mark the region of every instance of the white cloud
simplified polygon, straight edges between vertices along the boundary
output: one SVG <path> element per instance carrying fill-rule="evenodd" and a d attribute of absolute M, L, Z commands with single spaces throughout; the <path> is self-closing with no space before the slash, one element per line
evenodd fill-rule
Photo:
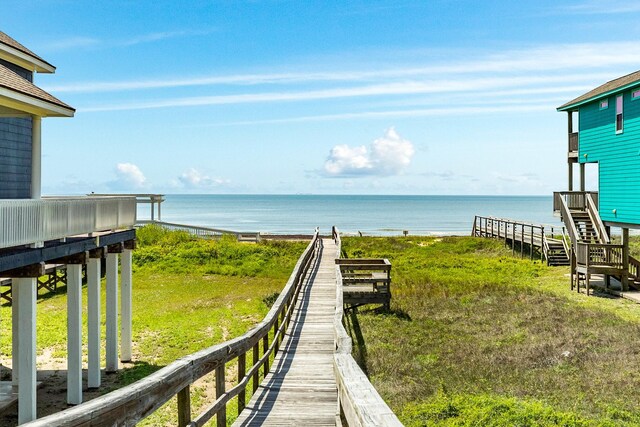
<path fill-rule="evenodd" d="M 109 183 L 109 187 L 119 190 L 124 190 L 144 188 L 146 185 L 146 178 L 143 173 L 137 165 L 130 163 L 118 163 L 115 168 L 116 176 L 116 180 Z"/>
<path fill-rule="evenodd" d="M 358 176 L 387 176 L 399 174 L 408 167 L 415 152 L 415 148 L 411 142 L 400 137 L 395 128 L 391 126 L 385 133 L 383 137 L 377 139 L 369 146 L 361 146 L 351 147 L 345 144 L 336 145 L 332 148 L 324 166 L 324 174 L 331 177 Z"/>
<path fill-rule="evenodd" d="M 560 11 L 579 14 L 625 14 L 629 13 L 640 12 L 640 5 L 635 1 L 619 1 L 614 4 L 610 1 L 596 0 L 591 0 L 585 2 L 560 8 Z"/>
<path fill-rule="evenodd" d="M 204 190 L 231 184 L 229 179 L 213 178 L 201 172 L 194 168 L 190 168 L 181 174 L 178 178 L 177 183 L 181 186 L 188 189 L 200 189 Z"/>

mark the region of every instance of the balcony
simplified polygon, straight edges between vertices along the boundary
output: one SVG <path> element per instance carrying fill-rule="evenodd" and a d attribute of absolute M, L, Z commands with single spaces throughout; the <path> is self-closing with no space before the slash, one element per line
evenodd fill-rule
<path fill-rule="evenodd" d="M 570 158 L 577 158 L 578 156 L 579 142 L 579 136 L 578 132 L 573 132 L 569 134 L 568 156 Z"/>
<path fill-rule="evenodd" d="M 584 210 L 587 206 L 586 194 L 590 195 L 596 207 L 598 206 L 598 192 L 580 191 L 567 191 L 563 192 L 553 192 L 553 209 L 555 214 L 559 214 L 561 211 L 563 197 L 569 210 Z"/>
<path fill-rule="evenodd" d="M 136 197 L 119 196 L 121 197 L 65 197 L 45 198 L 37 200 L 26 199 L 10 200 L 0 200 L 0 249 L 25 245 L 52 240 L 57 240 L 72 236 L 84 235 L 100 231 L 107 231 L 133 227 L 136 220 Z"/>

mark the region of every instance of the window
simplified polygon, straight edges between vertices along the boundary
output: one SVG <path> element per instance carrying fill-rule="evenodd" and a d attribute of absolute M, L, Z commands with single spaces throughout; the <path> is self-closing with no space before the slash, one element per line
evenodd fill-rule
<path fill-rule="evenodd" d="M 619 134 L 623 132 L 623 95 L 618 95 L 616 98 L 616 134 Z"/>
<path fill-rule="evenodd" d="M 605 99 L 600 101 L 599 108 L 600 110 L 607 109 L 608 107 L 608 99 Z M 638 91 L 639 93 L 639 97 L 640 95 L 640 91 Z"/>
<path fill-rule="evenodd" d="M 632 95 L 631 96 L 632 100 L 640 99 L 640 89 L 632 91 Z"/>

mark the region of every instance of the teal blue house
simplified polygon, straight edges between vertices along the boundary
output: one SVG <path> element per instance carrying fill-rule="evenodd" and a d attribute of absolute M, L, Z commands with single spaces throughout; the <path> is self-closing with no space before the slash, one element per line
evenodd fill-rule
<path fill-rule="evenodd" d="M 560 214 L 567 227 L 570 236 L 573 271 L 577 286 L 584 280 L 589 287 L 589 276 L 593 273 L 604 274 L 608 285 L 610 276 L 617 277 L 625 289 L 628 283 L 633 284 L 640 274 L 638 262 L 628 255 L 628 229 L 640 227 L 640 70 L 633 73 L 610 81 L 560 106 L 556 110 L 568 113 L 568 191 L 554 194 L 554 210 Z M 598 176 L 598 192 L 585 192 L 585 165 L 597 164 Z M 622 236 L 622 245 L 612 245 L 610 239 L 610 227 L 620 227 Z M 579 165 L 580 177 L 580 190 L 574 191 L 573 174 L 575 165 Z"/>

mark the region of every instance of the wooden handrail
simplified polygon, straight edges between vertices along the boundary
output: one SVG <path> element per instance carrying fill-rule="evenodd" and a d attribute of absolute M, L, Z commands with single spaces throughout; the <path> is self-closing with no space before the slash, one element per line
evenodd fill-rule
<path fill-rule="evenodd" d="M 348 426 L 361 426 L 366 427 L 389 426 L 393 427 L 402 426 L 398 418 L 383 400 L 352 356 L 352 341 L 343 325 L 343 294 L 342 277 L 340 269 L 340 265 L 336 265 L 336 306 L 334 320 L 334 337 L 335 341 L 334 366 L 338 390 L 339 408 L 346 421 Z M 335 233 L 333 233 L 337 248 L 336 258 L 339 258 L 341 251 L 341 242 L 339 234 L 334 226 Z"/>
<path fill-rule="evenodd" d="M 600 243 L 610 243 L 610 239 L 606 229 L 603 223 L 599 214 L 598 209 L 590 193 L 587 193 L 585 197 L 586 199 L 586 209 L 593 224 Z"/>
<path fill-rule="evenodd" d="M 574 245 L 578 242 L 578 238 L 579 234 L 574 220 L 570 212 L 567 202 L 564 197 L 561 197 L 559 202 L 561 215 L 567 226 L 568 233 L 571 240 L 571 244 Z"/>
<path fill-rule="evenodd" d="M 297 263 L 286 285 L 265 318 L 257 325 L 242 336 L 187 356 L 132 384 L 100 397 L 66 410 L 34 421 L 24 425 L 35 426 L 73 426 L 134 425 L 158 409 L 173 397 L 178 396 L 179 426 L 198 427 L 216 415 L 218 426 L 226 426 L 226 405 L 234 396 L 239 396 L 238 412 L 243 409 L 246 388 L 251 380 L 254 392 L 259 384 L 258 372 L 262 366 L 267 375 L 270 354 L 277 352 L 291 318 L 302 284 L 321 245 L 318 228 L 314 236 Z M 216 370 L 216 401 L 193 420 L 191 414 L 189 388 L 197 379 Z M 227 363 L 238 358 L 238 384 L 226 391 L 224 377 Z M 253 355 L 253 365 L 246 370 L 246 355 L 250 351 Z M 273 340 L 269 346 L 269 333 L 273 327 L 274 333 Z M 260 357 L 260 342 L 263 346 Z"/>

